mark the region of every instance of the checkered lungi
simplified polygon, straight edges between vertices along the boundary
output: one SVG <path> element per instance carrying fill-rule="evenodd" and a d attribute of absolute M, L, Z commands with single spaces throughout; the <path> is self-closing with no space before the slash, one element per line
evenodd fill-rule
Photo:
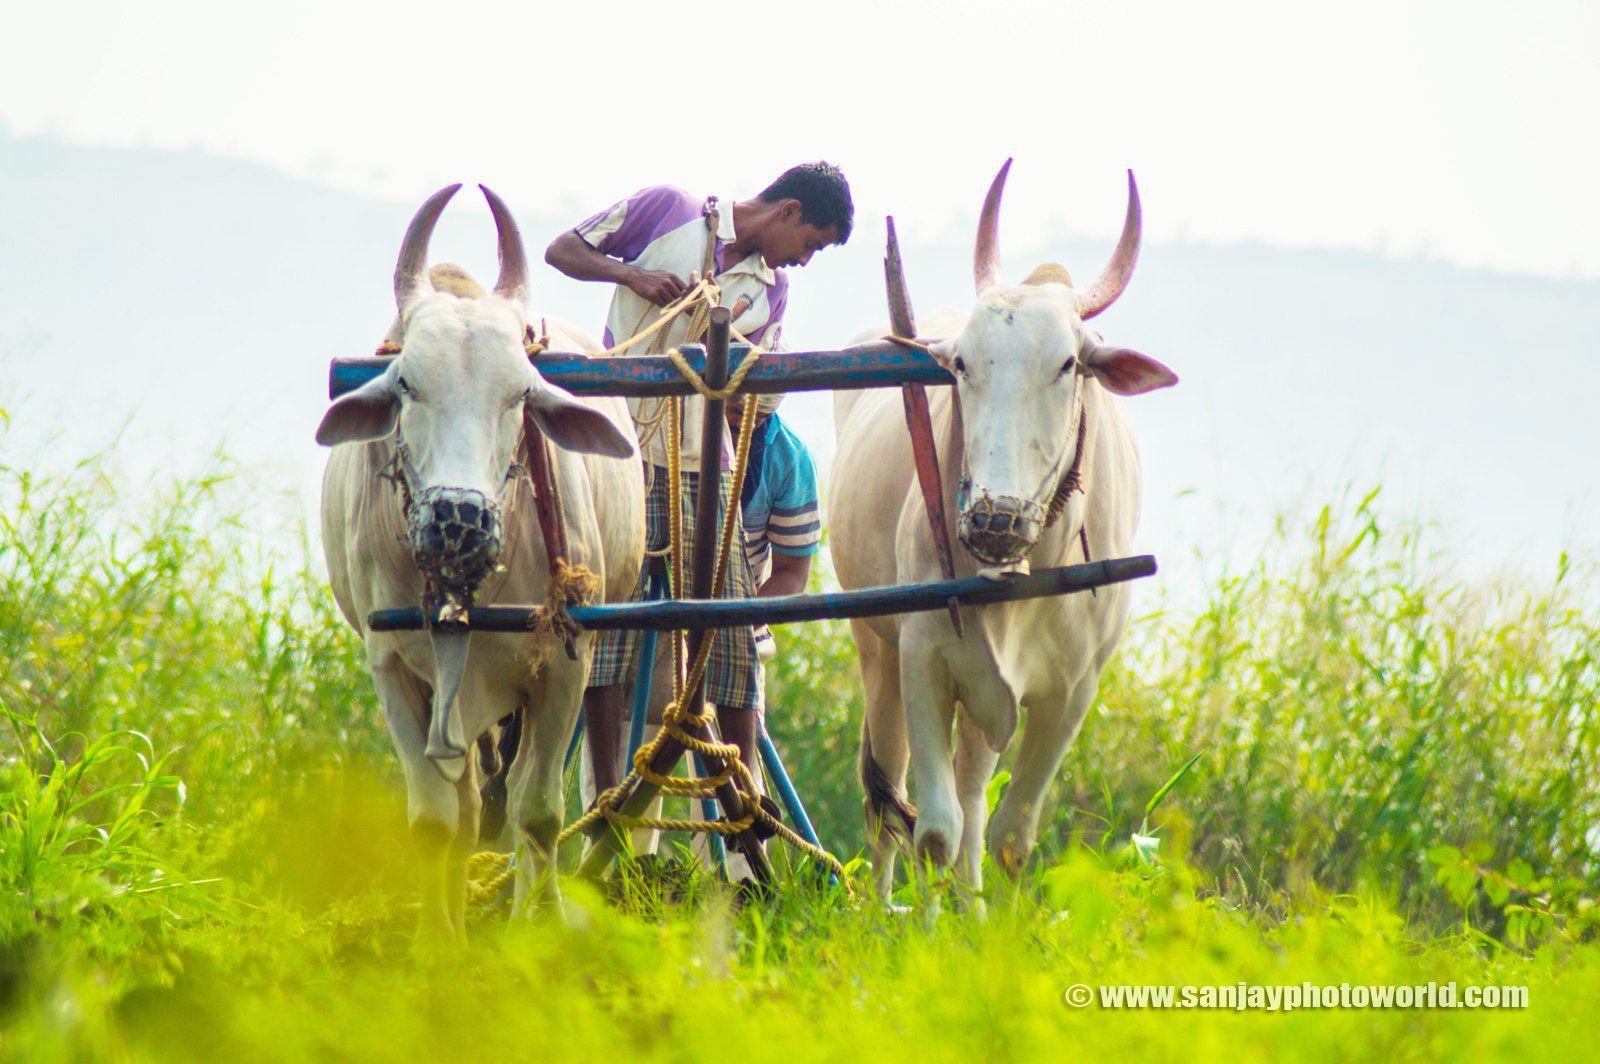
<path fill-rule="evenodd" d="M 714 705 L 739 709 L 757 709 L 761 700 L 760 666 L 752 627 L 715 629 L 706 675 L 706 699 Z M 638 631 L 609 630 L 600 632 L 596 640 L 589 682 L 590 687 L 619 685 L 636 678 L 639 635 Z M 670 472 L 665 467 L 647 467 L 646 544 L 650 551 L 663 550 L 669 542 Z M 742 522 L 736 522 L 735 540 L 730 549 L 723 598 L 748 598 L 754 593 L 744 546 Z M 695 534 L 695 502 L 699 473 L 685 470 L 681 475 L 683 549 L 686 583 L 692 581 L 691 545 Z M 655 560 L 649 558 L 631 599 L 644 600 L 648 589 L 648 568 Z M 723 513 L 728 505 L 731 475 L 725 470 L 720 478 Z M 657 653 L 670 653 L 670 644 L 662 643 Z"/>

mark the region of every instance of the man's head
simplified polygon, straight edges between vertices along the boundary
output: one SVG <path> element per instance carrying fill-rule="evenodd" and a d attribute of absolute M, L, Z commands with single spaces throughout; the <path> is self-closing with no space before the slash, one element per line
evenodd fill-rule
<path fill-rule="evenodd" d="M 852 230 L 854 209 L 848 182 L 839 168 L 826 162 L 797 165 L 785 172 L 758 195 L 757 199 L 769 208 L 758 238 L 759 249 L 768 265 L 778 267 L 806 265 L 815 252 L 825 247 L 846 242 Z"/>
<path fill-rule="evenodd" d="M 762 425 L 775 413 L 783 398 L 782 394 L 762 394 L 755 397 L 758 412 L 756 422 L 758 428 Z M 740 426 L 746 396 L 742 393 L 729 398 L 725 406 L 725 415 L 731 429 L 737 432 Z"/>

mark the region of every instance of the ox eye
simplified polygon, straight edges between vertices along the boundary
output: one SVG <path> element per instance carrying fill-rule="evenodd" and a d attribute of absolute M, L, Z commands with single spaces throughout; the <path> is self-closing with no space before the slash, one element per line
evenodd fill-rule
<path fill-rule="evenodd" d="M 1068 356 L 1060 371 L 1060 375 L 1064 376 L 1071 373 L 1076 368 L 1077 360 L 1075 356 Z"/>
<path fill-rule="evenodd" d="M 395 378 L 397 385 L 401 393 L 406 396 L 414 398 L 414 393 L 408 383 L 403 376 Z"/>
<path fill-rule="evenodd" d="M 956 374 L 964 376 L 966 373 L 966 365 L 964 361 L 961 357 L 957 356 L 953 361 L 953 369 Z"/>

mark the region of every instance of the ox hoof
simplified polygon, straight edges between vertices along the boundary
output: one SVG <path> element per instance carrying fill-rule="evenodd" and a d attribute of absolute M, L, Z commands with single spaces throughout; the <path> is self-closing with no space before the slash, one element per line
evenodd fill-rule
<path fill-rule="evenodd" d="M 464 751 L 459 754 L 440 756 L 430 752 L 426 755 L 433 766 L 446 781 L 452 783 L 458 782 L 464 774 L 467 766 L 466 755 Z"/>
<path fill-rule="evenodd" d="M 1018 878 L 1031 854 L 1032 846 L 1013 837 L 1004 839 L 993 849 L 992 854 L 996 863 L 1003 873 L 1014 880 Z"/>
<path fill-rule="evenodd" d="M 918 858 L 925 865 L 939 872 L 944 871 L 951 863 L 952 848 L 943 835 L 934 832 L 929 832 L 916 841 L 915 847 Z"/>

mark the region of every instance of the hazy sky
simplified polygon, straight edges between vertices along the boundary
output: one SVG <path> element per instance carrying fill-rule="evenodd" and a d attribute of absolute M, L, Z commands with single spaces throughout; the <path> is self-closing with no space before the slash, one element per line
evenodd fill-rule
<path fill-rule="evenodd" d="M 353 190 L 412 200 L 451 180 L 489 181 L 518 206 L 570 207 L 575 216 L 644 184 L 668 181 L 733 198 L 752 193 L 789 163 L 823 156 L 845 167 L 865 218 L 892 211 L 913 234 L 966 234 L 986 182 L 1006 155 L 1018 156 L 1007 213 L 1072 233 L 1112 234 L 1120 224 L 1123 166 L 1137 170 L 1153 237 L 1387 248 L 1509 270 L 1600 277 L 1600 162 L 1592 110 L 1600 99 L 1600 5 L 1589 3 L 1289 3 L 839 2 L 708 6 L 629 3 L 349 4 L 270 0 L 245 5 L 171 0 L 71 4 L 0 1 L 0 119 L 15 131 L 116 146 L 191 147 L 251 159 Z M 1012 227 L 1006 246 L 1025 246 L 1030 234 Z"/>

